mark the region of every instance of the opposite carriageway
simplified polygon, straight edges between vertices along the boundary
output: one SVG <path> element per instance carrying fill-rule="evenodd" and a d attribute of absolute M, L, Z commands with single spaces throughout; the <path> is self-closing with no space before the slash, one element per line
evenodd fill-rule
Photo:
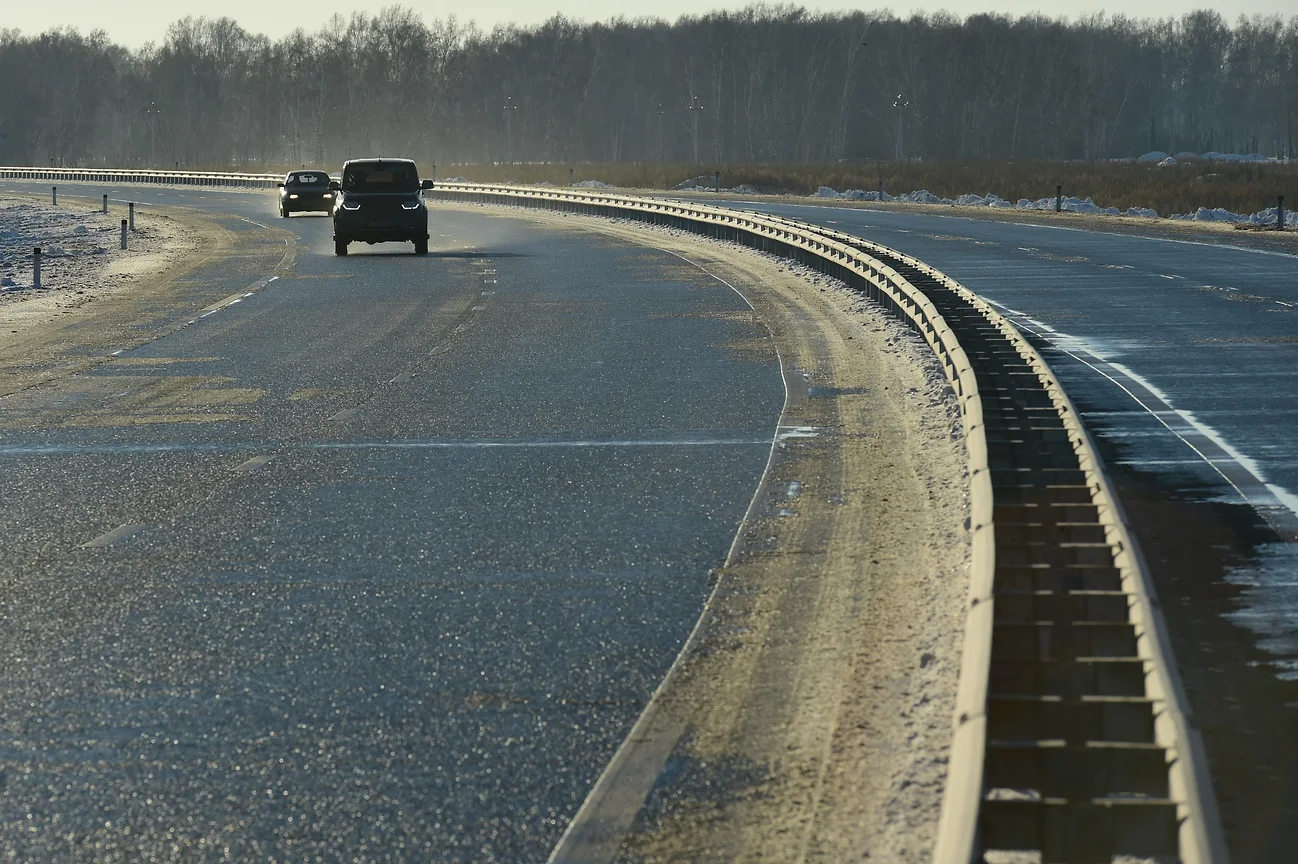
<path fill-rule="evenodd" d="M 1037 853 L 1042 862 L 1108 862 L 1116 856 L 1191 862 L 1225 861 L 1226 855 L 1203 753 L 1188 712 L 1148 577 L 1085 430 L 1050 369 L 1014 328 L 980 298 L 913 258 L 852 236 L 773 217 L 714 207 L 593 192 L 443 183 L 431 194 L 446 200 L 530 207 L 664 225 L 739 243 L 792 259 L 844 281 L 908 322 L 935 351 L 960 402 L 971 476 L 973 562 L 963 659 L 951 759 L 935 857 L 942 864 L 984 859 L 997 851 Z M 273 175 L 21 169 L 0 169 L 0 176 L 14 179 L 252 187 L 273 187 Z"/>

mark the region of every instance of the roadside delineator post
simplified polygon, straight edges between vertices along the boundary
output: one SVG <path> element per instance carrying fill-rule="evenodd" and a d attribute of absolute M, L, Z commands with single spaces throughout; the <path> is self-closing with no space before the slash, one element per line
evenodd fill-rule
<path fill-rule="evenodd" d="M 574 183 L 574 169 L 570 167 L 569 170 L 569 186 L 572 186 Z"/>
<path fill-rule="evenodd" d="M 108 213 L 108 195 L 103 193 L 102 198 L 102 213 Z"/>
<path fill-rule="evenodd" d="M 128 213 L 129 229 L 134 232 L 135 229 L 135 202 L 128 202 Z"/>
<path fill-rule="evenodd" d="M 1286 229 L 1286 221 L 1284 203 L 1284 196 L 1278 196 L 1277 213 L 1277 229 L 1282 231 Z"/>
<path fill-rule="evenodd" d="M 1056 204 L 1055 211 L 1060 213 L 1062 210 L 1062 184 L 1057 184 Z"/>
<path fill-rule="evenodd" d="M 52 205 L 57 206 L 57 186 L 52 186 Z"/>
<path fill-rule="evenodd" d="M 719 193 L 719 184 L 720 172 L 716 171 L 714 174 L 714 193 Z"/>
<path fill-rule="evenodd" d="M 33 288 L 40 288 L 40 270 L 42 251 L 40 247 L 35 247 L 33 253 Z"/>
<path fill-rule="evenodd" d="M 123 251 L 127 249 L 127 243 L 128 219 L 122 219 L 120 225 L 121 232 L 120 241 L 120 247 Z"/>

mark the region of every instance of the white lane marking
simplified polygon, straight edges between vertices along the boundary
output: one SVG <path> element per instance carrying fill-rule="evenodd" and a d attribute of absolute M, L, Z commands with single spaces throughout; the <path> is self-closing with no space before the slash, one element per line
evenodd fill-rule
<path fill-rule="evenodd" d="M 81 544 L 79 548 L 98 548 L 108 546 L 127 538 L 145 529 L 147 525 L 140 523 L 125 523 L 86 542 Z"/>
<path fill-rule="evenodd" d="M 777 440 L 781 442 L 789 439 L 808 438 L 819 437 L 820 431 L 819 427 L 803 426 L 782 426 L 778 428 L 777 436 Z"/>
<path fill-rule="evenodd" d="M 1258 464 L 1232 446 L 1213 428 L 1202 422 L 1193 413 L 1173 407 L 1168 396 L 1151 382 L 1124 365 L 1106 360 L 1092 351 L 1086 340 L 1063 332 L 995 301 L 988 301 L 999 308 L 1021 329 L 1047 339 L 1056 348 L 1114 383 L 1204 461 L 1281 535 L 1298 533 L 1298 495 L 1267 480 Z"/>
<path fill-rule="evenodd" d="M 236 473 L 250 473 L 263 467 L 275 458 L 273 455 L 259 455 L 249 459 L 232 469 Z"/>
<path fill-rule="evenodd" d="M 602 439 L 436 439 L 381 441 L 327 442 L 302 445 L 308 449 L 333 450 L 407 450 L 482 449 L 577 449 L 600 448 L 741 446 L 770 446 L 770 438 L 748 438 Z"/>
<path fill-rule="evenodd" d="M 488 307 L 484 305 L 475 305 L 471 307 L 470 311 L 475 312 L 480 312 L 485 310 Z"/>
<path fill-rule="evenodd" d="M 398 383 L 408 381 L 417 377 L 418 372 L 406 372 L 400 374 L 389 380 L 388 384 Z"/>
<path fill-rule="evenodd" d="M 248 287 L 204 308 L 198 317 L 202 318 L 240 302 L 261 290 L 280 278 L 279 276 L 271 276 L 262 279 Z"/>
<path fill-rule="evenodd" d="M 766 437 L 700 437 L 648 439 L 423 439 L 344 442 L 323 442 L 290 446 L 286 450 L 384 450 L 497 449 L 569 449 L 654 447 L 771 446 L 771 439 Z M 217 443 L 163 442 L 150 444 L 126 445 L 101 444 L 13 445 L 0 447 L 0 457 L 136 453 L 144 454 L 198 452 L 212 453 L 237 452 L 255 449 L 256 445 L 230 445 Z M 256 462 L 253 467 L 259 467 L 275 457 L 262 455 L 247 460 L 234 471 Z M 356 415 L 361 409 L 343 409 L 328 420 L 344 420 Z"/>
<path fill-rule="evenodd" d="M 347 408 L 339 411 L 327 418 L 327 421 L 339 421 L 349 419 L 354 416 L 359 412 L 359 408 Z"/>
<path fill-rule="evenodd" d="M 429 352 L 429 356 L 435 356 L 449 352 L 451 349 L 449 345 L 442 344 L 444 345 L 438 345 Z"/>

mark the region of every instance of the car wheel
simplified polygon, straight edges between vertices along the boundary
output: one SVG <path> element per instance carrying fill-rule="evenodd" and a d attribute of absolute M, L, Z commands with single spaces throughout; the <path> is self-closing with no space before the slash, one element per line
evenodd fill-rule
<path fill-rule="evenodd" d="M 281 205 L 280 214 L 282 218 L 288 218 L 290 213 L 286 205 Z"/>
<path fill-rule="evenodd" d="M 428 239 L 426 238 L 418 238 L 414 240 L 415 252 L 416 255 L 424 255 L 428 254 Z"/>
<path fill-rule="evenodd" d="M 335 238 L 335 254 L 338 256 L 346 256 L 348 253 L 348 240 L 341 238 Z"/>

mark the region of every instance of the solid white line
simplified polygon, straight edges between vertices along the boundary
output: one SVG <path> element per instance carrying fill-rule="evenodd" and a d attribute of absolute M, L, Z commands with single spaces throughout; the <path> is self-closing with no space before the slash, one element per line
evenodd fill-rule
<path fill-rule="evenodd" d="M 1058 337 L 1083 345 L 1084 340 L 1063 332 L 994 301 L 988 301 L 1004 310 L 1017 327 L 1025 323 L 1036 329 L 1035 334 L 1049 339 L 1054 347 L 1113 383 L 1187 446 L 1218 474 L 1236 493 L 1278 531 L 1285 534 L 1298 524 L 1298 495 L 1267 480 L 1255 462 L 1234 448 L 1214 429 L 1201 422 L 1189 412 L 1176 408 L 1156 386 L 1125 366 L 1105 360 L 1088 349 L 1072 349 L 1062 346 Z M 1192 432 L 1214 446 L 1225 457 L 1215 459 L 1187 437 Z M 1222 467 L 1226 462 L 1247 478 L 1248 493 Z M 1162 403 L 1162 407 L 1148 404 L 1122 379 L 1147 391 L 1151 397 Z M 1169 422 L 1169 418 L 1180 423 Z"/>
<path fill-rule="evenodd" d="M 578 449 L 601 448 L 737 446 L 770 445 L 771 440 L 767 438 L 691 438 L 665 439 L 580 439 L 576 440 L 536 439 L 527 440 L 491 439 L 440 439 L 393 441 L 326 442 L 302 445 L 309 449 L 336 450 L 405 450 L 488 449 Z"/>

